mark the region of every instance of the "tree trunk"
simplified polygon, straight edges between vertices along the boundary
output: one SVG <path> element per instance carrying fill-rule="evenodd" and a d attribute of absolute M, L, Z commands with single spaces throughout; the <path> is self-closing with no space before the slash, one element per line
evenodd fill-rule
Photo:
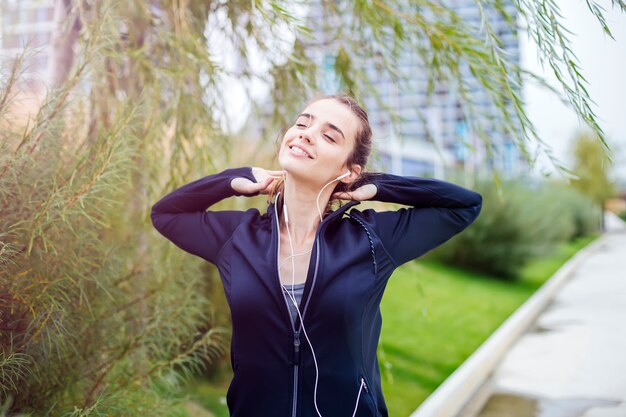
<path fill-rule="evenodd" d="M 56 88 L 63 84 L 67 78 L 74 62 L 74 47 L 77 41 L 81 26 L 79 15 L 77 15 L 68 21 L 72 7 L 73 0 L 55 0 L 54 11 L 54 27 L 50 41 L 50 52 L 47 70 L 49 87 Z"/>

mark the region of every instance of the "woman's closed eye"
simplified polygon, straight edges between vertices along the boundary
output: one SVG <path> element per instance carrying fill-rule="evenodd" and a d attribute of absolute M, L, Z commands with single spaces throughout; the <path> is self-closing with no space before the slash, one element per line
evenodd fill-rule
<path fill-rule="evenodd" d="M 336 140 L 331 136 L 327 134 L 322 135 L 328 140 L 334 143 L 336 143 Z M 308 126 L 302 123 L 296 123 L 295 126 L 299 128 L 307 128 Z"/>

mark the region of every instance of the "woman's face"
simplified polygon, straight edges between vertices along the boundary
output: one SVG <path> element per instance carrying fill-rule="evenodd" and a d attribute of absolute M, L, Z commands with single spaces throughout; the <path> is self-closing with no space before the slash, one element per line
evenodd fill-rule
<path fill-rule="evenodd" d="M 279 152 L 279 163 L 282 169 L 292 175 L 304 180 L 310 179 L 317 183 L 325 183 L 345 173 L 347 168 L 346 162 L 355 145 L 355 139 L 359 126 L 359 121 L 349 108 L 340 102 L 332 99 L 322 99 L 314 102 L 304 109 L 284 135 Z"/>

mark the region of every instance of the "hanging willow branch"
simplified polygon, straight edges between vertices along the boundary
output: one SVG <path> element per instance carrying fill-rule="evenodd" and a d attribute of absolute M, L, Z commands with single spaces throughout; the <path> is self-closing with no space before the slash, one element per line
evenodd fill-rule
<path fill-rule="evenodd" d="M 381 75 L 396 81 L 399 88 L 407 84 L 397 64 L 407 51 L 422 61 L 430 96 L 442 82 L 459 92 L 470 126 L 491 152 L 493 126 L 514 138 L 527 159 L 533 159 L 526 147 L 535 141 L 549 156 L 548 142 L 538 136 L 526 113 L 519 86 L 528 80 L 547 86 L 545 80 L 522 69 L 506 55 L 488 16 L 498 12 L 515 32 L 524 29 L 538 45 L 542 61 L 556 73 L 562 91 L 554 90 L 607 145 L 557 5 L 553 0 L 518 0 L 511 3 L 495 0 L 474 2 L 481 19 L 481 27 L 471 27 L 444 1 L 321 1 L 327 37 L 319 40 L 306 17 L 309 1 L 113 1 L 64 0 L 65 23 L 56 30 L 80 30 L 55 58 L 74 50 L 73 66 L 55 66 L 54 79 L 64 81 L 47 92 L 37 113 L 26 122 L 14 118 L 25 55 L 2 69 L 0 89 L 0 384 L 1 403 L 7 413 L 30 412 L 36 415 L 172 415 L 174 382 L 214 360 L 226 360 L 228 306 L 214 294 L 221 291 L 214 270 L 172 246 L 153 231 L 149 221 L 150 205 L 177 186 L 231 165 L 252 144 L 232 138 L 228 104 L 234 81 L 240 84 L 251 106 L 268 122 L 261 139 L 257 159 L 272 154 L 275 134 L 320 87 L 318 54 L 328 52 L 335 58 L 332 69 L 343 88 L 360 98 L 372 94 L 395 123 L 401 119 L 375 89 L 375 79 L 363 63 L 375 58 Z M 469 94 L 471 82 L 478 82 L 486 92 L 495 110 L 485 115 Z M 588 0 L 587 6 L 607 34 L 612 35 L 598 3 Z M 261 85 L 268 94 L 262 98 L 251 93 Z M 624 2 L 613 0 L 612 5 L 625 11 Z M 229 200 L 218 207 L 232 207 L 237 203 Z M 523 27 L 518 29 L 516 15 L 520 15 Z"/>

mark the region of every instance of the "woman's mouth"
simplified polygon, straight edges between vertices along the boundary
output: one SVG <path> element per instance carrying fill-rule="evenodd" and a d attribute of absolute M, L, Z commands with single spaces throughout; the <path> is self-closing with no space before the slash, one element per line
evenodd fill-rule
<path fill-rule="evenodd" d="M 314 159 L 305 149 L 297 145 L 291 145 L 290 147 L 289 145 L 290 153 L 293 155 L 299 157 L 307 157 L 311 159 Z"/>

